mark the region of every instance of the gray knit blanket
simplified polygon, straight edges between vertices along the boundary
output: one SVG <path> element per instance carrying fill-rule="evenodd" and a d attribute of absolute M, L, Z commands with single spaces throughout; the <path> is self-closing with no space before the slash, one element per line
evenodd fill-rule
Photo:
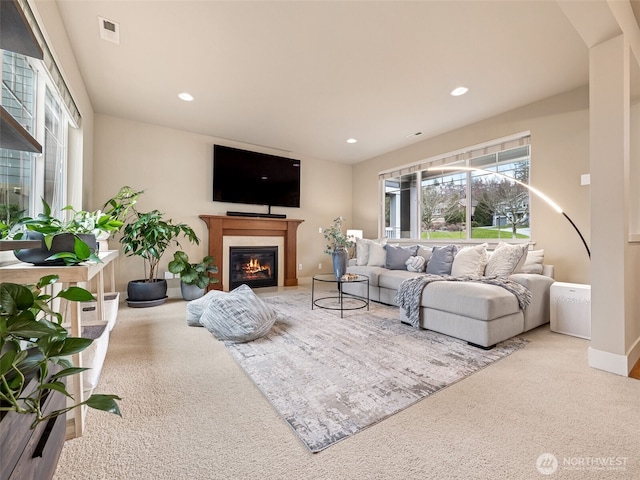
<path fill-rule="evenodd" d="M 415 277 L 405 280 L 401 283 L 395 298 L 395 302 L 404 309 L 412 326 L 419 327 L 420 304 L 423 290 L 426 286 L 435 281 L 465 281 L 470 282 L 485 283 L 499 286 L 507 290 L 517 298 L 521 310 L 525 310 L 532 300 L 532 296 L 529 290 L 522 285 L 504 276 L 463 276 L 455 277 L 447 275 L 441 275 L 426 274 Z"/>

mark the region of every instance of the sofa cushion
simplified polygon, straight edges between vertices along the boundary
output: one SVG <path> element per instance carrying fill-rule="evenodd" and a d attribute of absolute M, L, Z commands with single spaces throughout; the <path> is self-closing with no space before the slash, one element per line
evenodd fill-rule
<path fill-rule="evenodd" d="M 385 244 L 386 256 L 385 268 L 392 270 L 406 270 L 406 261 L 412 256 L 416 254 L 418 247 L 417 246 L 401 246 Z"/>
<path fill-rule="evenodd" d="M 491 255 L 485 269 L 485 275 L 488 276 L 498 275 L 507 276 L 517 271 L 525 262 L 528 248 L 528 244 L 508 244 L 501 241 Z"/>
<path fill-rule="evenodd" d="M 380 288 L 384 288 L 392 290 L 398 290 L 401 283 L 406 279 L 422 275 L 424 275 L 419 273 L 411 272 L 404 270 L 385 270 L 385 272 L 380 274 L 379 277 L 378 284 Z"/>
<path fill-rule="evenodd" d="M 450 282 L 444 281 L 430 283 L 423 291 L 421 305 L 425 307 L 486 321 L 519 312 L 519 305 L 516 296 L 499 286 L 483 283 L 454 281 Z"/>
<path fill-rule="evenodd" d="M 484 244 L 473 246 L 468 246 L 464 247 L 456 253 L 451 270 L 451 276 L 483 276 L 488 259 L 487 252 L 488 243 L 482 243 Z"/>
<path fill-rule="evenodd" d="M 382 274 L 389 272 L 390 271 L 383 267 L 379 267 L 359 266 L 350 266 L 347 268 L 347 272 L 362 275 L 369 276 L 369 287 L 379 287 L 379 276 Z"/>
<path fill-rule="evenodd" d="M 438 275 L 447 275 L 451 274 L 451 269 L 457 250 L 457 245 L 448 245 L 441 247 L 435 246 L 432 250 L 432 254 L 426 269 L 426 273 Z"/>

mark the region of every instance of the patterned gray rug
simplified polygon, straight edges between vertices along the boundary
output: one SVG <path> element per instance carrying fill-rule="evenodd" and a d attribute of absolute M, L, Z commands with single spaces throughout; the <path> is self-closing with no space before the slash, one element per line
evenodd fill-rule
<path fill-rule="evenodd" d="M 279 310 L 279 317 L 268 336 L 245 344 L 227 344 L 228 350 L 278 412 L 288 423 L 311 452 L 316 453 L 394 414 L 489 365 L 526 345 L 527 341 L 519 338 L 509 340 L 488 351 L 469 346 L 465 342 L 430 331 L 416 329 L 400 323 L 397 308 L 372 303 L 370 311 L 360 310 L 345 312 L 343 320 L 337 311 L 311 309 L 311 293 L 297 291 L 263 298 Z"/>

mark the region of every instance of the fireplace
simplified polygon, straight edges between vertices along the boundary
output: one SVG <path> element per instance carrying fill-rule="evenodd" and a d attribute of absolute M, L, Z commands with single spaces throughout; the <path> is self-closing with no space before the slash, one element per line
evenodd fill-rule
<path fill-rule="evenodd" d="M 243 284 L 245 284 L 252 288 L 274 286 L 278 285 L 278 246 L 259 247 L 255 246 L 247 247 L 230 247 L 229 252 L 229 289 L 231 290 Z"/>

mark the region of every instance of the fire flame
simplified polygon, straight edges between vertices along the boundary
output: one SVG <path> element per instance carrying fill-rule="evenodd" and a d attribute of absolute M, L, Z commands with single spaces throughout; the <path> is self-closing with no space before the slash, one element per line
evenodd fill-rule
<path fill-rule="evenodd" d="M 251 258 L 247 264 L 243 265 L 243 271 L 249 274 L 253 274 L 261 272 L 271 275 L 271 269 L 269 265 L 263 266 L 260 264 L 259 260 L 255 258 Z"/>

